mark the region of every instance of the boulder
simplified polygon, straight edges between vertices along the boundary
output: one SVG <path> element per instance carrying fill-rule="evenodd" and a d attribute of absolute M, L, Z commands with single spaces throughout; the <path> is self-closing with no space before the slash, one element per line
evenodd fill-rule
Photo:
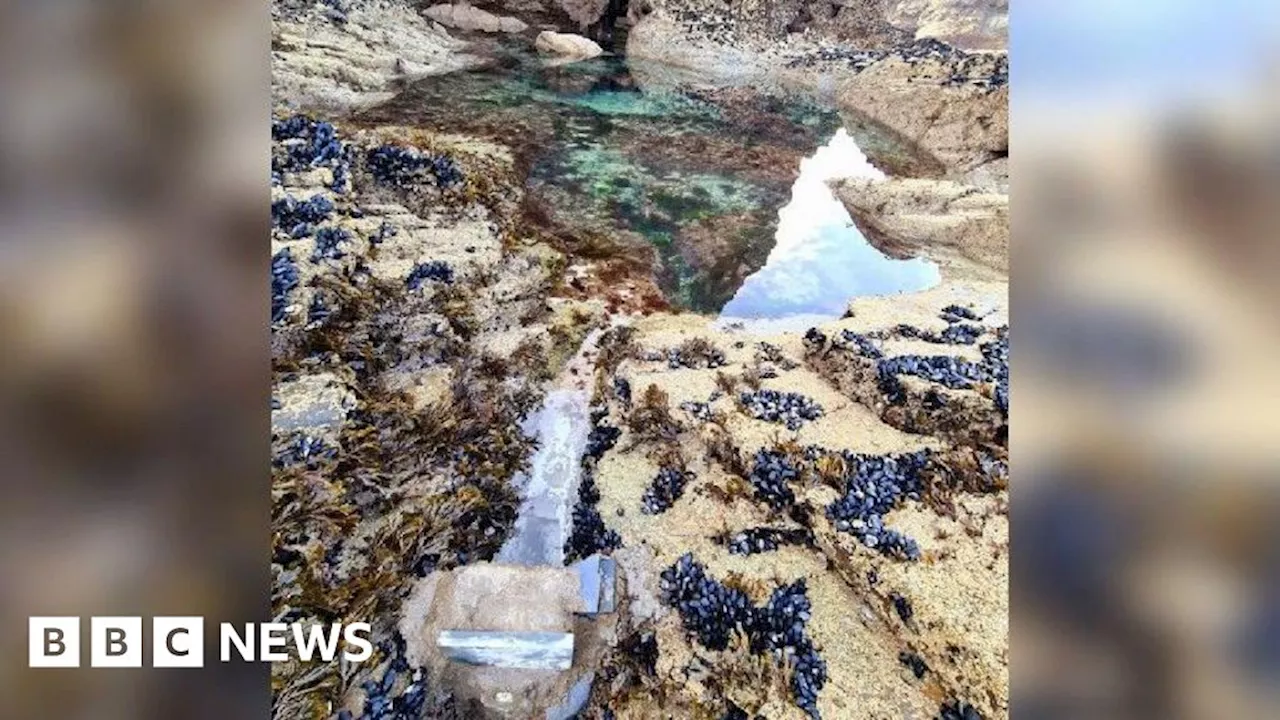
<path fill-rule="evenodd" d="M 526 23 L 514 17 L 498 16 L 467 4 L 446 4 L 430 6 L 423 12 L 431 19 L 445 26 L 466 31 L 472 31 L 516 33 L 524 31 L 528 27 Z"/>
<path fill-rule="evenodd" d="M 535 40 L 535 48 L 539 51 L 580 59 L 587 59 L 597 57 L 603 53 L 603 49 L 595 42 L 583 36 L 566 33 L 558 33 L 550 31 L 542 31 Z"/>

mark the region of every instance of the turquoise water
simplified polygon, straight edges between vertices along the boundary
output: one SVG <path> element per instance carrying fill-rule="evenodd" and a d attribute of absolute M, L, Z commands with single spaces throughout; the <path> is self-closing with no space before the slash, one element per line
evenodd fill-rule
<path fill-rule="evenodd" d="M 551 222 L 652 254 L 655 278 L 674 306 L 703 313 L 751 317 L 776 317 L 799 313 L 840 314 L 850 295 L 921 289 L 937 281 L 936 269 L 922 261 L 890 261 L 865 242 L 820 179 L 848 172 L 875 171 L 847 134 L 836 137 L 843 124 L 840 113 L 809 97 L 767 95 L 749 88 L 720 87 L 682 71 L 609 57 L 549 68 L 533 57 L 511 56 L 492 67 L 424 79 L 387 104 L 364 114 L 365 120 L 487 136 L 514 148 L 528 172 L 527 191 Z M 822 159 L 812 159 L 819 147 L 829 147 Z"/>

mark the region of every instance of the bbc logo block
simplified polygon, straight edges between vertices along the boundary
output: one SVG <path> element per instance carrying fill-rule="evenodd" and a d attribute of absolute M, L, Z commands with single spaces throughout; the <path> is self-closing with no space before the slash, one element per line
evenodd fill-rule
<path fill-rule="evenodd" d="M 183 617 L 154 617 L 152 629 L 152 663 L 153 667 L 188 668 L 202 667 L 204 662 L 204 650 L 203 641 L 204 619 L 198 616 L 185 616 Z"/>
<path fill-rule="evenodd" d="M 80 617 L 49 617 L 29 617 L 29 667 L 80 667 Z"/>
<path fill-rule="evenodd" d="M 91 667 L 137 668 L 142 666 L 142 617 L 91 617 L 90 632 Z"/>
<path fill-rule="evenodd" d="M 139 668 L 143 666 L 144 631 L 143 618 L 126 616 L 94 616 L 89 621 L 89 666 L 97 668 Z M 29 622 L 29 666 L 35 668 L 46 667 L 81 667 L 81 623 L 79 617 L 30 617 Z M 152 645 L 151 664 L 155 667 L 203 667 L 204 659 L 203 635 L 204 623 L 202 617 L 153 617 L 151 632 Z"/>

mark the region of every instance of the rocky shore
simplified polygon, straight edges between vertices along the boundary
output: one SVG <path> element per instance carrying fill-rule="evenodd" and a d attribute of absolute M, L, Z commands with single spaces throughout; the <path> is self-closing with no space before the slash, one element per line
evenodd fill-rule
<path fill-rule="evenodd" d="M 742 85 L 697 90 L 735 134 L 794 122 L 789 142 L 761 142 L 742 152 L 702 124 L 686 124 L 661 148 L 630 132 L 626 113 L 608 108 L 628 151 L 671 168 L 674 181 L 634 190 L 635 174 L 588 152 L 559 167 L 603 188 L 598 219 L 532 176 L 531 154 L 556 128 L 505 100 L 483 115 L 430 108 L 406 82 L 500 60 L 503 42 L 530 53 L 542 31 L 588 32 L 613 5 L 494 2 L 434 9 L 388 0 L 274 1 L 271 231 L 274 617 L 287 621 L 374 620 L 375 661 L 354 668 L 285 662 L 271 668 L 277 718 L 555 717 L 560 691 L 582 693 L 581 718 L 1008 718 L 1008 364 L 1007 73 L 999 12 L 963 12 L 964 1 L 876 3 L 818 11 L 796 29 L 789 4 L 769 12 L 748 2 L 728 16 L 698 15 L 706 40 L 690 40 L 695 2 L 631 0 L 627 53 L 743 53 L 783 82 L 813 86 L 834 77 L 843 121 L 874 126 L 888 144 L 915 146 L 924 158 L 892 165 L 910 177 L 835 180 L 831 187 L 870 242 L 889 257 L 923 257 L 939 265 L 942 281 L 926 292 L 854 298 L 844 315 L 785 332 L 674 310 L 648 241 L 620 242 L 606 221 L 628 212 L 660 230 L 688 232 L 678 252 L 731 291 L 753 268 L 717 266 L 726 237 L 754 213 L 775 213 L 818 131 Z M 590 421 L 564 554 L 567 564 L 601 552 L 619 564 L 618 612 L 590 645 L 591 678 L 560 677 L 506 709 L 426 655 L 435 626 L 419 617 L 422 589 L 494 560 L 516 526 L 520 488 L 536 447 L 524 426 L 552 387 L 588 396 Z M 718 192 L 727 211 L 685 230 L 678 209 Z M 581 78 L 548 56 L 557 83 Z"/>
<path fill-rule="evenodd" d="M 336 116 L 390 99 L 404 83 L 414 78 L 449 72 L 478 64 L 481 59 L 462 52 L 466 44 L 450 35 L 443 27 L 423 16 L 406 0 L 272 0 L 272 94 L 274 107 L 285 110 L 307 110 Z"/>
<path fill-rule="evenodd" d="M 706 0 L 647 0 L 633 14 L 627 54 L 741 78 L 743 82 L 769 81 L 819 90 L 847 112 L 876 120 L 934 157 L 945 175 L 959 176 L 1007 156 L 1008 113 L 1007 3 L 978 0 L 920 0 L 916 2 L 887 1 L 846 4 L 811 3 L 804 0 L 768 4 L 744 3 L 728 6 Z"/>

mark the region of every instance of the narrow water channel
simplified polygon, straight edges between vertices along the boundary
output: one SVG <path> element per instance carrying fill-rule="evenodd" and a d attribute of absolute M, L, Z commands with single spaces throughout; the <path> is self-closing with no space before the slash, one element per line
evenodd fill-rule
<path fill-rule="evenodd" d="M 586 391 L 577 389 L 553 389 L 548 393 L 542 406 L 528 421 L 525 432 L 536 438 L 539 445 L 532 458 L 529 472 L 516 480 L 524 499 L 512 535 L 499 551 L 495 561 L 509 564 L 562 566 L 564 562 L 564 546 L 571 529 L 571 511 L 577 495 L 580 472 L 580 460 L 585 450 L 589 430 L 588 399 Z"/>

